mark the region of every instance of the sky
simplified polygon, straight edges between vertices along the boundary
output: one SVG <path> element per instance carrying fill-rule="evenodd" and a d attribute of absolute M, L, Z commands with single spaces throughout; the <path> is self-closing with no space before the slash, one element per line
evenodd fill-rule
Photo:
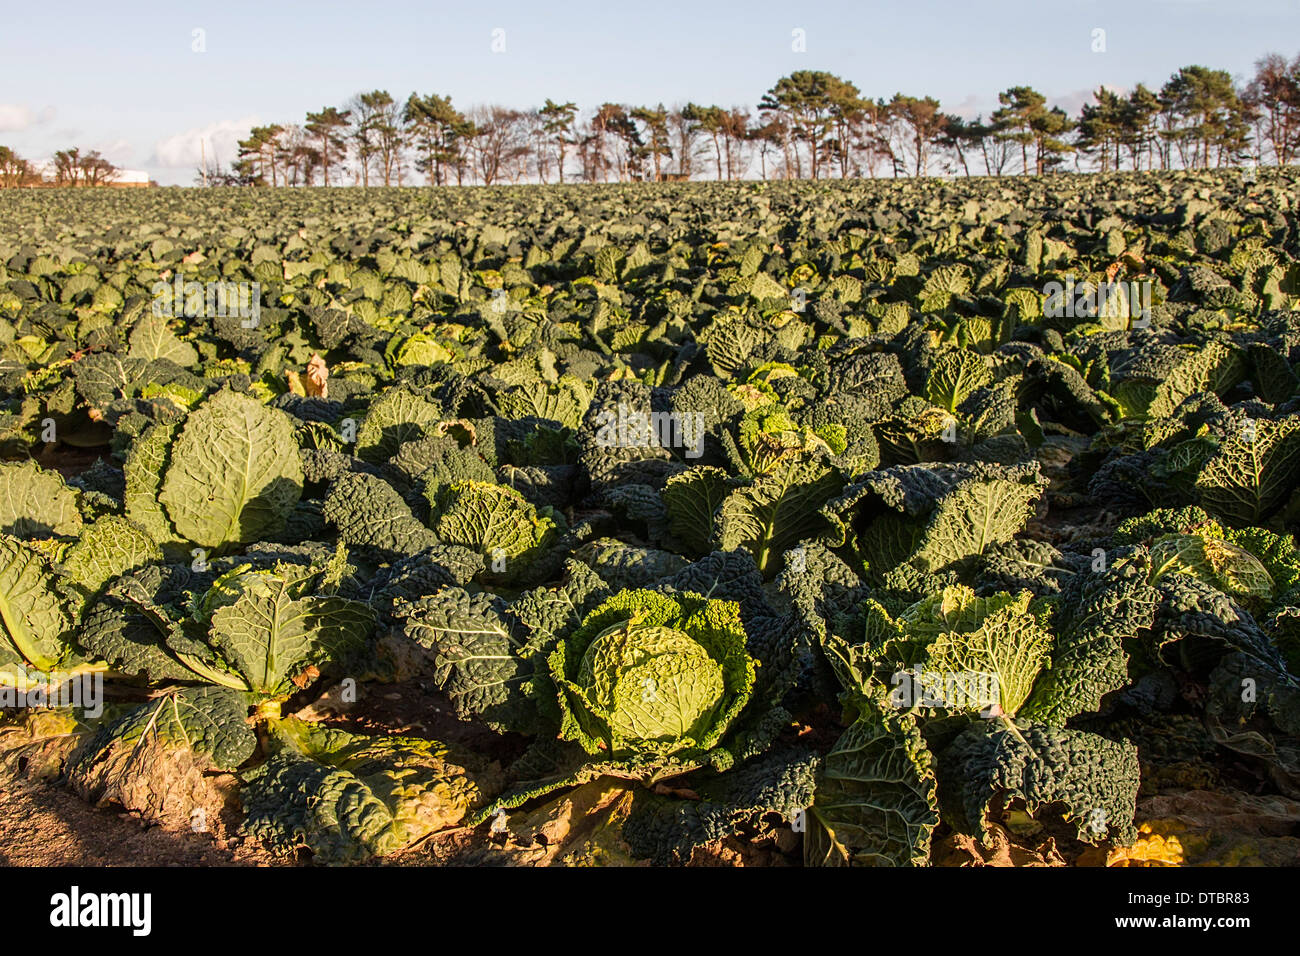
<path fill-rule="evenodd" d="M 1073 113 L 1100 84 L 1127 91 L 1140 81 L 1156 88 L 1181 66 L 1199 63 L 1247 80 L 1264 53 L 1300 54 L 1300 0 L 865 0 L 801 4 L 763 0 L 745 2 L 584 0 L 458 3 L 379 0 L 377 4 L 225 0 L 215 5 L 183 0 L 106 3 L 65 2 L 15 5 L 0 32 L 0 143 L 35 161 L 69 146 L 98 150 L 118 167 L 147 171 L 162 185 L 189 185 L 200 160 L 200 145 L 227 166 L 252 125 L 302 122 L 306 111 L 341 104 L 359 91 L 384 88 L 401 101 L 412 92 L 449 94 L 460 109 L 486 102 L 527 109 L 549 98 L 593 108 L 606 101 L 642 105 L 694 102 L 752 107 L 779 77 L 800 69 L 826 70 L 852 81 L 872 99 L 901 93 L 938 98 L 946 111 L 970 117 L 996 108 L 998 90 L 1028 84 Z"/>

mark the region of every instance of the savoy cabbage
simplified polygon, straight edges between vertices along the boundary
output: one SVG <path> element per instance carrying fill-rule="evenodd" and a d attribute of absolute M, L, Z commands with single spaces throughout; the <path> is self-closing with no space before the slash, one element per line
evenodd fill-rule
<path fill-rule="evenodd" d="M 569 190 L 542 216 L 535 191 L 494 189 L 491 216 L 465 191 L 295 198 L 256 189 L 232 207 L 198 195 L 142 189 L 82 228 L 91 191 L 10 191 L 0 252 L 0 694 L 98 675 L 110 690 L 104 713 L 6 709 L 1 763 L 170 824 L 203 807 L 276 853 L 344 864 L 397 853 L 476 861 L 556 860 L 543 837 L 577 861 L 708 862 L 741 848 L 811 865 L 925 865 L 1050 826 L 1063 859 L 1133 840 L 1148 797 L 1194 771 L 1203 784 L 1296 796 L 1300 614 L 1300 335 L 1294 242 L 1295 171 L 1272 169 L 1249 191 L 1227 171 L 956 183 L 779 182 Z M 260 283 L 265 303 L 255 326 L 229 315 L 159 316 L 149 306 L 159 280 Z M 1150 284 L 1149 316 L 1058 309 L 1053 286 L 1101 278 Z"/>

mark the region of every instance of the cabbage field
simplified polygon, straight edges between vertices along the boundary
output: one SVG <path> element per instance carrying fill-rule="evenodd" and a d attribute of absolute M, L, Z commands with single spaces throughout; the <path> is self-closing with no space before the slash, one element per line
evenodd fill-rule
<path fill-rule="evenodd" d="M 57 788 L 190 840 L 290 863 L 533 865 L 1136 865 L 1296 863 L 1300 848 L 1300 240 L 1300 173 L 1286 168 L 961 180 L 692 183 L 421 189 L 6 190 L 0 200 L 0 767 L 5 787 Z"/>

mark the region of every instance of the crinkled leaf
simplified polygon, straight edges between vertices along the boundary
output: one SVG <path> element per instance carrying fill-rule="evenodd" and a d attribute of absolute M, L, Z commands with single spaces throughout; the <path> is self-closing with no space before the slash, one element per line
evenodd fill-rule
<path fill-rule="evenodd" d="M 347 472 L 339 475 L 332 485 L 324 503 L 323 514 L 326 520 L 338 529 L 339 538 L 351 546 L 360 546 L 374 550 L 389 559 L 417 554 L 439 544 L 438 536 L 419 521 L 398 493 L 383 479 L 370 475 Z"/>
<path fill-rule="evenodd" d="M 813 802 L 806 812 L 807 831 L 804 837 L 804 864 L 812 866 L 915 866 L 927 864 L 931 834 L 939 819 L 931 757 L 912 717 L 872 706 L 865 708 L 822 761 Z"/>
<path fill-rule="evenodd" d="M 744 547 L 752 553 L 760 570 L 767 576 L 774 574 L 778 557 L 803 540 L 814 537 L 827 526 L 820 511 L 826 501 L 840 489 L 841 483 L 836 470 L 815 459 L 802 457 L 782 460 L 772 471 L 757 477 L 752 484 L 735 489 L 724 499 L 718 518 L 721 548 L 726 551 Z"/>
<path fill-rule="evenodd" d="M 127 519 L 107 514 L 84 528 L 79 539 L 65 554 L 62 563 L 62 570 L 90 596 L 97 596 L 112 579 L 151 562 L 163 560 L 163 552 L 147 533 Z"/>
<path fill-rule="evenodd" d="M 391 388 L 373 402 L 357 434 L 356 454 L 367 461 L 380 462 L 393 457 L 405 442 L 416 440 L 433 433 L 433 427 L 444 417 L 440 406 L 416 395 L 404 388 Z"/>
<path fill-rule="evenodd" d="M 542 515 L 517 492 L 499 485 L 473 481 L 456 482 L 439 494 L 433 523 L 434 531 L 445 542 L 470 548 L 485 556 L 495 572 L 503 561 L 505 574 L 527 567 L 551 542 L 555 533 L 555 522 Z"/>
<path fill-rule="evenodd" d="M 61 580 L 44 556 L 21 541 L 8 535 L 0 534 L 0 628 L 4 629 L 0 645 L 0 682 L 11 683 L 14 675 L 6 673 L 13 667 L 25 664 L 40 670 L 52 670 L 72 652 L 66 640 L 71 636 L 69 632 L 79 611 L 79 602 L 61 590 Z"/>
<path fill-rule="evenodd" d="M 310 667 L 320 668 L 330 662 L 344 662 L 361 651 L 375 623 L 374 614 L 365 604 L 336 597 L 311 596 L 293 599 L 286 584 L 280 580 L 262 590 L 246 592 L 233 603 L 216 609 L 211 618 L 211 643 L 257 694 L 273 697 L 294 693 L 295 681 Z"/>
<path fill-rule="evenodd" d="M 203 547 L 216 548 L 272 536 L 279 531 L 301 495 L 303 478 L 292 425 L 287 416 L 233 392 L 219 392 L 188 416 L 168 455 L 168 463 L 159 498 L 179 536 Z"/>
<path fill-rule="evenodd" d="M 647 857 L 656 865 L 688 862 L 695 847 L 753 829 L 761 833 L 770 830 L 772 816 L 782 821 L 795 821 L 812 800 L 819 760 L 816 753 L 801 747 L 784 747 L 744 762 L 726 773 L 711 777 L 696 787 L 699 800 L 672 799 L 638 788 L 631 812 L 623 827 L 623 836 L 637 857 Z"/>
<path fill-rule="evenodd" d="M 66 778 L 74 791 L 101 805 L 112 802 L 153 819 L 182 825 L 195 823 L 192 814 L 196 808 L 213 815 L 222 809 L 226 800 L 210 771 L 232 771 L 252 756 L 258 741 L 248 721 L 248 697 L 227 688 L 203 687 L 175 691 L 148 702 L 102 728 L 73 754 L 66 767 Z"/>
<path fill-rule="evenodd" d="M 1300 417 L 1293 416 L 1277 420 L 1259 419 L 1245 425 L 1230 435 L 1200 470 L 1195 482 L 1203 508 L 1237 525 L 1257 525 L 1285 502 L 1296 486 L 1300 468 Z"/>
<path fill-rule="evenodd" d="M 184 368 L 192 367 L 198 363 L 199 358 L 197 350 L 191 344 L 181 341 L 169 327 L 165 319 L 151 314 L 145 314 L 130 332 L 128 357 L 147 360 L 166 359 Z"/>
<path fill-rule="evenodd" d="M 316 862 L 329 864 L 354 863 L 399 851 L 427 835 L 454 826 L 483 801 L 482 785 L 453 759 L 448 749 L 436 741 L 400 736 L 368 737 L 287 718 L 272 725 L 277 751 L 266 764 L 248 773 L 241 797 L 247 813 L 244 830 L 278 854 L 289 855 L 304 847 L 311 851 Z"/>
<path fill-rule="evenodd" d="M 178 540 L 176 531 L 162 506 L 160 494 L 171 448 L 178 430 L 178 425 L 158 423 L 149 427 L 133 442 L 124 466 L 125 484 L 124 500 L 127 516 L 148 533 L 161 546 Z"/>
<path fill-rule="evenodd" d="M 669 517 L 669 527 L 673 535 L 692 551 L 703 554 L 711 550 L 718 519 L 718 511 L 732 486 L 725 470 L 711 466 L 700 466 L 671 477 L 666 483 L 662 495 Z"/>
<path fill-rule="evenodd" d="M 77 507 L 77 495 L 57 472 L 43 470 L 36 462 L 30 461 L 0 464 L 0 532 L 24 539 L 78 535 L 82 526 L 82 519 Z"/>
<path fill-rule="evenodd" d="M 484 592 L 472 593 L 450 586 L 412 603 L 400 603 L 397 610 L 408 636 L 433 653 L 436 685 L 451 698 L 458 715 L 464 718 L 478 717 L 495 729 L 529 733 L 537 732 L 537 705 L 530 695 L 537 649 L 515 635 L 501 599 Z"/>
<path fill-rule="evenodd" d="M 958 830 L 988 840 L 988 811 L 1002 807 L 1009 798 L 1022 798 L 1030 815 L 1049 804 L 1062 803 L 1066 819 L 1074 823 L 1080 840 L 1095 843 L 1108 838 L 1125 845 L 1137 837 L 1133 824 L 1140 774 L 1137 748 L 1129 742 L 1117 742 L 1080 731 L 1023 724 L 1018 732 L 980 722 L 964 731 L 940 756 L 938 793 L 945 821 Z"/>

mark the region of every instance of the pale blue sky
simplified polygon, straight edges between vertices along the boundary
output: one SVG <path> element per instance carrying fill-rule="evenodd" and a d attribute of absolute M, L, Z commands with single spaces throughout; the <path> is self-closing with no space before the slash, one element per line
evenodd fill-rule
<path fill-rule="evenodd" d="M 234 143 L 253 123 L 301 122 L 305 111 L 338 104 L 362 89 L 384 88 L 401 100 L 413 91 L 449 94 L 459 107 L 490 101 L 522 109 L 550 97 L 593 107 L 604 101 L 671 104 L 688 100 L 752 106 L 777 78 L 795 69 L 827 69 L 855 82 L 866 96 L 887 97 L 897 91 L 936 96 L 947 110 L 971 115 L 993 109 L 999 89 L 1027 83 L 1073 111 L 1101 83 L 1128 88 L 1140 81 L 1157 86 L 1180 66 L 1198 62 L 1244 78 L 1265 52 L 1300 53 L 1300 0 L 929 0 L 830 2 L 807 7 L 791 2 L 574 2 L 351 2 L 284 3 L 223 0 L 217 3 L 46 1 L 6 14 L 0 37 L 0 142 L 36 160 L 70 144 L 99 149 L 118 166 L 147 170 L 163 184 L 191 182 L 200 137 L 228 164 Z M 790 39 L 795 28 L 805 30 L 807 52 L 793 53 Z M 1093 29 L 1106 29 L 1106 53 L 1091 52 Z M 492 52 L 492 30 L 505 30 L 505 53 Z M 192 30 L 205 30 L 206 52 L 193 52 Z"/>

